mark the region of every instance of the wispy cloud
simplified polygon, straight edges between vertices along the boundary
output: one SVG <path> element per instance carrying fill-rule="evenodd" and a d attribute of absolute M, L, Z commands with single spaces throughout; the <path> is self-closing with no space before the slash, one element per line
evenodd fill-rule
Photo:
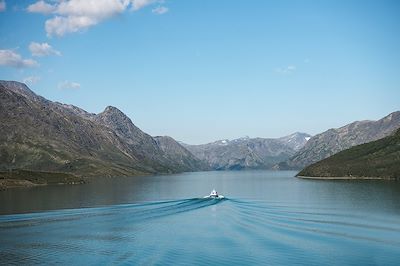
<path fill-rule="evenodd" d="M 59 89 L 79 89 L 81 86 L 82 85 L 76 82 L 73 82 L 65 80 L 65 81 L 59 83 L 58 86 Z"/>
<path fill-rule="evenodd" d="M 42 0 L 28 6 L 27 11 L 33 13 L 49 14 L 55 11 L 56 10 L 56 6 L 49 4 Z"/>
<path fill-rule="evenodd" d="M 152 13 L 154 13 L 160 15 L 167 13 L 170 10 L 166 7 L 162 6 L 159 6 L 157 7 L 153 9 L 152 8 Z"/>
<path fill-rule="evenodd" d="M 132 8 L 134 10 L 138 10 L 148 5 L 159 2 L 163 2 L 164 1 L 152 0 L 131 0 Z"/>
<path fill-rule="evenodd" d="M 49 37 L 54 36 L 61 37 L 68 33 L 80 32 L 100 23 L 105 20 L 122 13 L 129 9 L 136 11 L 148 5 L 156 3 L 162 3 L 164 0 L 80 0 L 47 1 L 41 0 L 27 7 L 27 11 L 29 12 L 45 14 L 52 14 L 53 17 L 45 21 L 45 29 Z M 165 13 L 168 9 L 166 11 L 160 10 L 160 11 Z"/>
<path fill-rule="evenodd" d="M 296 66 L 292 65 L 288 65 L 290 66 L 276 68 L 275 71 L 276 72 L 282 74 L 289 74 L 294 72 L 295 70 L 296 72 Z"/>
<path fill-rule="evenodd" d="M 40 82 L 40 77 L 38 76 L 28 76 L 29 77 L 25 77 L 23 80 L 23 84 L 24 83 L 31 85 L 36 84 L 39 80 Z"/>
<path fill-rule="evenodd" d="M 21 55 L 17 53 L 12 50 L 0 50 L 0 64 L 1 66 L 5 66 L 17 68 L 34 67 L 40 66 L 39 65 L 35 60 L 31 59 L 23 59 Z"/>
<path fill-rule="evenodd" d="M 31 42 L 29 46 L 29 50 L 31 51 L 33 57 L 34 56 L 40 57 L 45 56 L 54 55 L 61 56 L 61 52 L 60 52 L 56 50 L 50 45 L 47 43 L 41 43 Z"/>
<path fill-rule="evenodd" d="M 0 0 L 0 12 L 4 12 L 6 9 L 6 4 L 5 0 Z"/>

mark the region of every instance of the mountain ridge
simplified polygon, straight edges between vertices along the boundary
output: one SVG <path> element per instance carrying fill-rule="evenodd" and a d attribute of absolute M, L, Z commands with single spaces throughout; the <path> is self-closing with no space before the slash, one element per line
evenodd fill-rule
<path fill-rule="evenodd" d="M 173 157 L 178 154 L 168 154 L 168 151 L 162 150 L 156 140 L 136 127 L 128 117 L 115 107 L 108 107 L 99 114 L 91 114 L 78 107 L 50 101 L 32 92 L 25 84 L 13 81 L 0 81 L 0 141 L 0 171 L 7 171 L 15 169 L 73 174 L 79 176 L 117 176 L 168 173 L 203 170 L 192 161 L 197 159 L 192 156 L 186 161 L 181 159 L 189 153 L 180 154 L 181 157 Z M 180 151 L 184 152 L 183 146 Z"/>
<path fill-rule="evenodd" d="M 371 120 L 356 121 L 341 127 L 329 129 L 310 138 L 306 145 L 294 154 L 290 159 L 278 164 L 276 168 L 283 169 L 302 169 L 307 166 L 333 155 L 343 150 L 353 147 L 353 146 L 377 140 L 387 136 L 391 134 L 400 127 L 400 111 L 396 111 L 391 113 L 380 119 L 375 121 Z"/>
<path fill-rule="evenodd" d="M 395 133 L 378 140 L 354 146 L 313 164 L 307 167 L 298 173 L 297 176 L 304 178 L 333 179 L 395 179 L 400 180 L 400 128 Z"/>
<path fill-rule="evenodd" d="M 295 153 L 296 150 L 304 145 L 310 136 L 309 134 L 297 132 L 287 136 L 279 138 L 251 138 L 247 137 L 230 140 L 224 139 L 205 144 L 195 145 L 183 144 L 183 146 L 191 152 L 198 158 L 208 164 L 211 169 L 218 170 L 262 169 L 271 169 L 277 163 L 288 158 Z"/>

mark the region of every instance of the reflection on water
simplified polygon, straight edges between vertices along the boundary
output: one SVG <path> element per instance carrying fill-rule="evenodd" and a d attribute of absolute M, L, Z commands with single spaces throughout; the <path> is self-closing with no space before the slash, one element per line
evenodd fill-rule
<path fill-rule="evenodd" d="M 1 263 L 10 264 L 126 264 L 230 264 L 245 265 L 249 264 L 312 265 L 329 264 L 344 265 L 398 265 L 400 250 L 400 188 L 397 182 L 328 182 L 293 179 L 294 172 L 249 171 L 245 172 L 220 172 L 192 173 L 177 175 L 115 180 L 105 179 L 100 182 L 82 186 L 52 187 L 20 190 L 15 195 L 9 191 L 0 194 L 2 205 L 9 200 L 22 201 L 31 197 L 29 204 L 16 204 L 7 208 L 2 206 L 2 212 L 25 212 L 42 209 L 71 208 L 30 213 L 0 215 L 0 253 Z M 228 198 L 222 200 L 201 198 L 214 187 Z M 81 208 L 99 205 L 103 207 Z"/>

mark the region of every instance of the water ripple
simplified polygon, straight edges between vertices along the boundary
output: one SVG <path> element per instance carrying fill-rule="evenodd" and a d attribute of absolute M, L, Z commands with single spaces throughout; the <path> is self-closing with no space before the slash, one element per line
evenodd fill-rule
<path fill-rule="evenodd" d="M 28 214 L 0 216 L 0 255 L 2 264 L 83 264 L 87 265 L 106 264 L 206 264 L 210 263 L 223 264 L 278 264 L 282 265 L 293 264 L 311 265 L 326 264 L 368 264 L 396 265 L 400 254 L 400 223 L 395 223 L 396 217 L 379 217 L 364 212 L 349 212 L 333 208 L 328 209 L 317 206 L 302 206 L 293 204 L 235 199 L 211 199 L 193 198 L 189 199 L 108 206 L 108 207 L 65 210 Z"/>

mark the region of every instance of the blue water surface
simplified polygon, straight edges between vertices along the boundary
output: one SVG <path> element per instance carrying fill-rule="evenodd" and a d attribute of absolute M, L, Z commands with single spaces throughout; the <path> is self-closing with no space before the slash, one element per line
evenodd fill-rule
<path fill-rule="evenodd" d="M 0 217 L 0 256 L 2 264 L 126 265 L 203 265 L 207 264 L 228 265 L 400 265 L 400 188 L 398 182 L 356 181 L 312 181 L 293 178 L 295 172 L 252 171 L 238 172 L 211 172 L 137 178 L 109 179 L 80 186 L 46 187 L 24 190 L 0 192 L 1 203 L 12 205 L 11 200 L 19 203 L 14 206 L 3 207 Z M 226 199 L 204 199 L 203 195 L 208 193 L 215 186 Z M 86 195 L 76 199 L 57 199 L 78 193 Z M 24 210 L 20 202 L 24 197 L 31 202 Z M 187 197 L 197 193 L 198 197 Z"/>

